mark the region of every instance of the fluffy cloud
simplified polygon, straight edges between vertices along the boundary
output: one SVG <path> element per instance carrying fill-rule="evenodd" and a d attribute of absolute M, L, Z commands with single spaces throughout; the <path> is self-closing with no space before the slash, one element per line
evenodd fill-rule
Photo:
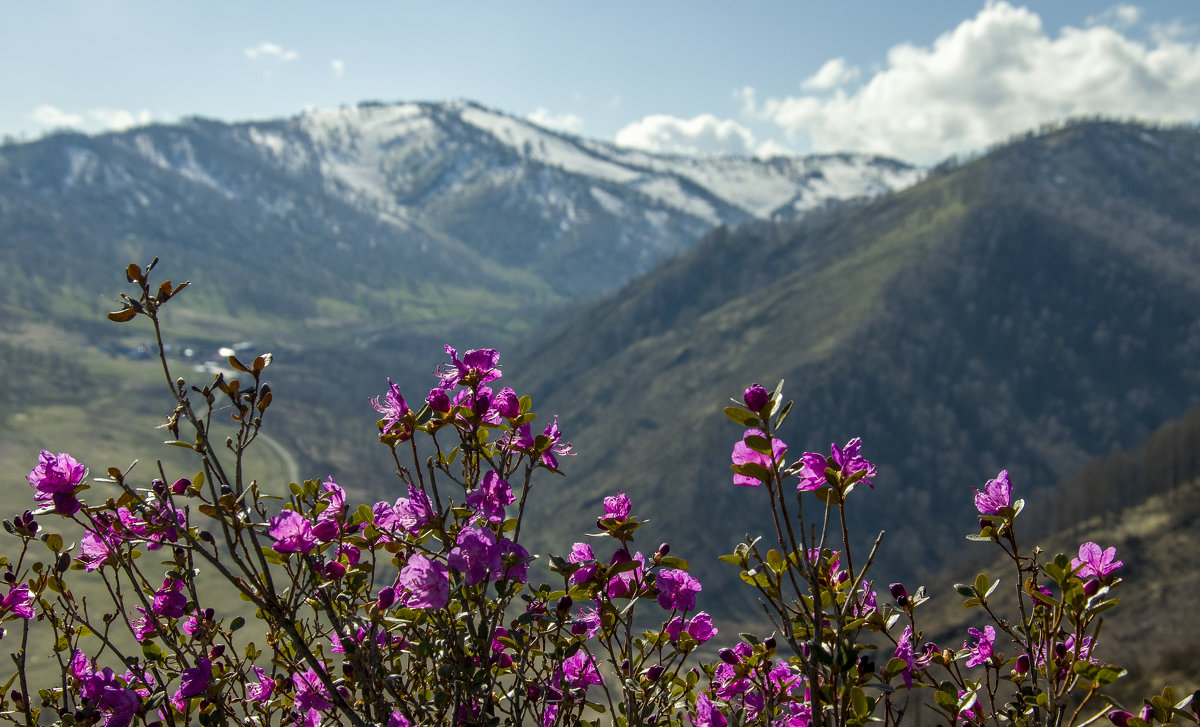
<path fill-rule="evenodd" d="M 264 41 L 257 45 L 244 50 L 245 56 L 252 60 L 273 60 L 285 62 L 289 62 L 299 59 L 299 53 L 293 50 L 287 50 L 276 44 Z"/>
<path fill-rule="evenodd" d="M 1140 20 L 1142 12 L 1141 8 L 1128 4 L 1122 4 L 1111 7 L 1099 14 L 1087 17 L 1086 24 L 1090 26 L 1101 25 L 1125 28 L 1132 26 Z"/>
<path fill-rule="evenodd" d="M 748 129 L 732 120 L 722 120 L 710 114 L 703 114 L 690 119 L 683 119 L 667 115 L 651 115 L 627 125 L 616 134 L 615 141 L 618 145 L 660 153 L 692 155 L 727 154 L 732 155 L 744 155 L 753 153 L 755 144 L 754 136 Z"/>
<path fill-rule="evenodd" d="M 136 113 L 127 110 L 115 109 L 93 109 L 87 114 L 107 130 L 122 130 L 150 123 L 151 119 L 151 113 L 144 109 Z"/>
<path fill-rule="evenodd" d="M 555 115 L 543 107 L 538 107 L 536 110 L 526 116 L 527 120 L 544 128 L 576 134 L 582 130 L 584 123 L 583 119 L 575 114 L 567 113 Z"/>
<path fill-rule="evenodd" d="M 842 85 L 859 78 L 859 69 L 855 67 L 848 67 L 845 59 L 839 57 L 826 62 L 814 75 L 806 79 L 801 83 L 801 87 L 806 90 L 827 90 Z"/>
<path fill-rule="evenodd" d="M 335 77 L 342 78 L 345 73 L 345 64 L 343 60 L 339 59 L 334 59 L 330 61 L 330 65 Z"/>
<path fill-rule="evenodd" d="M 73 127 L 77 128 L 83 126 L 85 120 L 81 115 L 67 112 L 47 104 L 42 104 L 35 108 L 29 117 L 36 123 L 45 127 L 56 128 Z"/>
<path fill-rule="evenodd" d="M 47 104 L 37 106 L 30 115 L 31 119 L 42 126 L 53 129 L 68 127 L 92 131 L 118 131 L 150 123 L 153 117 L 148 110 L 132 111 L 121 109 L 95 108 L 83 114 L 68 112 Z"/>
<path fill-rule="evenodd" d="M 855 89 L 837 88 L 830 93 L 766 99 L 759 104 L 751 88 L 738 92 L 752 116 L 777 124 L 790 142 L 821 152 L 844 150 L 876 152 L 927 163 L 950 154 L 977 149 L 1048 121 L 1091 114 L 1169 121 L 1195 121 L 1200 113 L 1200 45 L 1176 34 L 1152 33 L 1149 44 L 1129 38 L 1119 30 L 1141 17 L 1133 6 L 1119 6 L 1093 19 L 1087 28 L 1065 27 L 1053 38 L 1045 32 L 1038 14 L 1005 2 L 989 2 L 977 15 L 937 38 L 929 48 L 904 43 L 890 49 L 885 66 Z M 836 58 L 810 78 L 810 89 L 821 88 L 849 72 Z"/>

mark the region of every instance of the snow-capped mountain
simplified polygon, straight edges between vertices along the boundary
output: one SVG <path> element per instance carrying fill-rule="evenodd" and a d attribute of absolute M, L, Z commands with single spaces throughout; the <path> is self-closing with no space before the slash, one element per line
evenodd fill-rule
<path fill-rule="evenodd" d="M 923 171 L 894 160 L 850 154 L 766 160 L 661 156 L 564 135 L 462 100 L 448 103 L 365 104 L 303 114 L 293 118 L 231 124 L 201 119 L 95 136 L 59 134 L 34 142 L 0 148 L 0 210 L 21 210 L 0 220 L 6 239 L 52 250 L 70 249 L 80 238 L 66 227 L 84 227 L 94 249 L 121 247 L 114 241 L 135 241 L 150 252 L 175 244 L 213 256 L 287 254 L 293 263 L 315 263 L 326 273 L 377 286 L 380 267 L 395 270 L 392 284 L 419 283 L 432 291 L 440 286 L 516 287 L 528 290 L 534 308 L 553 300 L 590 298 L 614 289 L 672 255 L 692 246 L 713 226 L 801 214 L 837 201 L 873 196 L 917 182 Z"/>

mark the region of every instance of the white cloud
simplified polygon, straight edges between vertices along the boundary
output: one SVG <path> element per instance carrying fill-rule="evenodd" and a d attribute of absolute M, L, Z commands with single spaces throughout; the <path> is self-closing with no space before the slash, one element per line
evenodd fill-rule
<path fill-rule="evenodd" d="M 343 60 L 339 59 L 334 59 L 330 61 L 330 65 L 335 77 L 342 78 L 345 73 L 345 64 Z"/>
<path fill-rule="evenodd" d="M 813 75 L 803 81 L 800 86 L 806 90 L 828 90 L 845 84 L 858 78 L 860 74 L 858 67 L 848 67 L 845 58 L 838 57 L 828 61 Z"/>
<path fill-rule="evenodd" d="M 44 103 L 35 108 L 30 117 L 34 122 L 51 129 L 68 127 L 90 131 L 119 131 L 149 123 L 153 120 L 151 113 L 144 109 L 136 112 L 122 109 L 96 108 L 88 110 L 85 114 L 69 112 Z"/>
<path fill-rule="evenodd" d="M 554 115 L 543 107 L 538 107 L 535 111 L 527 115 L 527 120 L 544 128 L 576 134 L 582 130 L 584 123 L 583 119 L 577 115 L 569 113 Z"/>
<path fill-rule="evenodd" d="M 98 108 L 89 111 L 87 115 L 106 130 L 118 131 L 150 123 L 152 119 L 150 112 L 144 109 L 135 113 L 127 110 Z"/>
<path fill-rule="evenodd" d="M 615 141 L 617 145 L 661 153 L 695 155 L 721 154 L 726 155 L 745 155 L 754 153 L 755 140 L 753 134 L 747 129 L 733 120 L 722 120 L 710 114 L 702 114 L 689 120 L 666 115 L 651 115 L 627 125 L 616 133 Z"/>
<path fill-rule="evenodd" d="M 1089 16 L 1085 21 L 1087 26 L 1101 25 L 1119 28 L 1127 28 L 1136 24 L 1141 18 L 1142 8 L 1129 4 L 1118 4 L 1096 15 Z"/>
<path fill-rule="evenodd" d="M 252 60 L 273 60 L 285 62 L 295 61 L 299 58 L 299 54 L 294 50 L 287 50 L 276 44 L 264 41 L 257 45 L 243 50 L 246 57 Z"/>
<path fill-rule="evenodd" d="M 43 104 L 36 107 L 30 117 L 34 122 L 45 127 L 56 128 L 72 127 L 76 128 L 83 127 L 84 119 L 81 115 L 67 112 L 47 104 Z"/>
<path fill-rule="evenodd" d="M 1160 34 L 1148 44 L 1132 39 L 1106 24 L 1083 28 L 1065 27 L 1053 38 L 1045 32 L 1038 14 L 1002 1 L 988 3 L 978 14 L 924 47 L 905 43 L 890 48 L 885 65 L 852 93 L 837 88 L 832 94 L 770 98 L 758 103 L 752 88 L 738 92 L 753 117 L 777 123 L 791 143 L 808 144 L 816 152 L 848 150 L 887 154 L 918 162 L 931 162 L 957 152 L 975 150 L 1045 122 L 1080 115 L 1098 115 L 1188 122 L 1200 118 L 1200 44 Z"/>

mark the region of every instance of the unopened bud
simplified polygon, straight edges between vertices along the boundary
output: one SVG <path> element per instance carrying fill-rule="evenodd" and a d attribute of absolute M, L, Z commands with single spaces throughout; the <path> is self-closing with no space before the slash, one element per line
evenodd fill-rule
<path fill-rule="evenodd" d="M 744 390 L 744 402 L 749 410 L 758 413 L 765 407 L 770 400 L 770 393 L 763 387 L 756 383 Z"/>
<path fill-rule="evenodd" d="M 225 644 L 215 644 L 210 650 L 209 655 L 210 659 L 216 659 L 220 657 L 224 652 L 225 648 Z"/>
<path fill-rule="evenodd" d="M 892 596 L 901 607 L 906 607 L 908 604 L 909 594 L 903 583 L 898 582 L 890 584 L 889 589 Z"/>
<path fill-rule="evenodd" d="M 1100 583 L 1098 579 L 1091 579 L 1084 583 L 1084 592 L 1086 596 L 1090 597 L 1095 595 L 1100 590 Z"/>
<path fill-rule="evenodd" d="M 176 495 L 183 495 L 191 484 L 190 480 L 181 477 L 174 482 L 171 487 L 172 493 Z"/>
<path fill-rule="evenodd" d="M 377 601 L 377 605 L 381 610 L 390 607 L 395 601 L 395 589 L 390 586 L 381 589 Z"/>
<path fill-rule="evenodd" d="M 1030 660 L 1028 654 L 1022 654 L 1017 658 L 1014 669 L 1017 674 L 1025 674 L 1029 672 L 1030 668 Z"/>
<path fill-rule="evenodd" d="M 719 658 L 724 662 L 731 665 L 736 665 L 740 662 L 737 656 L 730 648 L 723 648 L 718 651 Z"/>
<path fill-rule="evenodd" d="M 646 679 L 651 682 L 656 682 L 662 674 L 664 668 L 662 664 L 654 664 L 646 672 Z"/>

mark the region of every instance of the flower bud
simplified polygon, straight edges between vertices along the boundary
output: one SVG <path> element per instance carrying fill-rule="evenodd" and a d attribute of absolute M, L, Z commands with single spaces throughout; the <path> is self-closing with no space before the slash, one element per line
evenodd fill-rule
<path fill-rule="evenodd" d="M 654 664 L 646 672 L 646 679 L 651 682 L 656 682 L 662 674 L 664 668 L 662 664 Z"/>
<path fill-rule="evenodd" d="M 669 543 L 663 542 L 659 547 L 655 555 L 655 560 L 661 560 L 661 558 L 666 556 L 670 551 L 670 547 Z"/>
<path fill-rule="evenodd" d="M 326 519 L 318 522 L 312 526 L 312 534 L 319 542 L 329 542 L 338 537 L 338 526 L 337 521 Z"/>
<path fill-rule="evenodd" d="M 905 608 L 909 605 L 909 594 L 903 583 L 898 582 L 890 584 L 889 589 L 892 596 L 900 607 Z"/>
<path fill-rule="evenodd" d="M 181 477 L 174 482 L 171 487 L 172 493 L 176 495 L 184 495 L 191 483 L 187 478 Z"/>
<path fill-rule="evenodd" d="M 163 480 L 156 478 L 151 482 L 151 489 L 157 496 L 161 497 L 165 495 L 166 489 L 166 485 Z"/>
<path fill-rule="evenodd" d="M 1100 590 L 1100 583 L 1098 579 L 1091 579 L 1084 583 L 1084 592 L 1086 596 L 1090 597 L 1095 595 Z"/>
<path fill-rule="evenodd" d="M 556 612 L 560 615 L 565 616 L 573 604 L 573 600 L 569 595 L 565 595 L 559 599 L 556 605 Z"/>
<path fill-rule="evenodd" d="M 1013 670 L 1018 674 L 1022 675 L 1028 673 L 1030 669 L 1030 660 L 1028 654 L 1021 654 L 1017 659 Z"/>
<path fill-rule="evenodd" d="M 224 652 L 225 648 L 225 644 L 216 644 L 210 649 L 209 656 L 210 659 L 216 659 L 220 657 Z"/>
<path fill-rule="evenodd" d="M 345 565 L 338 561 L 331 561 L 326 564 L 324 571 L 325 577 L 329 580 L 336 580 L 345 575 L 346 571 Z"/>
<path fill-rule="evenodd" d="M 620 663 L 619 669 L 622 674 L 628 674 L 630 667 L 630 660 L 627 658 Z"/>
<path fill-rule="evenodd" d="M 731 665 L 736 665 L 740 662 L 737 656 L 730 648 L 723 648 L 718 651 L 718 657 L 724 662 Z"/>
<path fill-rule="evenodd" d="M 390 586 L 381 589 L 377 600 L 377 605 L 380 610 L 385 609 L 391 606 L 395 601 L 395 589 Z"/>
<path fill-rule="evenodd" d="M 431 390 L 426 398 L 426 402 L 430 405 L 431 409 L 440 413 L 446 413 L 450 410 L 451 404 L 449 397 L 445 389 L 439 387 Z"/>
<path fill-rule="evenodd" d="M 745 390 L 743 398 L 747 408 L 756 413 L 760 412 L 770 401 L 770 393 L 763 387 L 756 383 Z"/>

